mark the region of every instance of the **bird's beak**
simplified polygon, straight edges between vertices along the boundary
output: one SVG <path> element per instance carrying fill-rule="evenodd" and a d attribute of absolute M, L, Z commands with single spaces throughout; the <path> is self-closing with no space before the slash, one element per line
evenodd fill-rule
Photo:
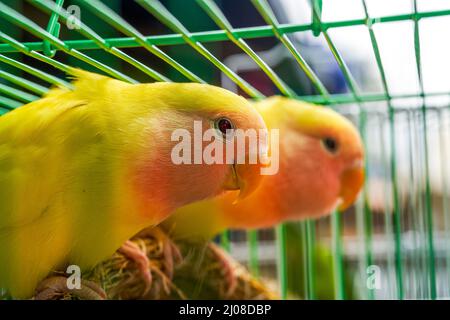
<path fill-rule="evenodd" d="M 361 188 L 362 188 L 364 181 L 364 169 L 362 160 L 358 160 L 349 168 L 344 171 L 341 176 L 341 189 L 339 195 L 341 202 L 339 206 L 339 211 L 343 211 L 350 207 L 353 203 L 358 195 Z"/>
<path fill-rule="evenodd" d="M 262 177 L 260 171 L 261 166 L 256 164 L 233 164 L 231 167 L 231 172 L 228 176 L 223 186 L 224 190 L 240 190 L 239 197 L 235 200 L 237 201 L 241 200 L 245 198 L 249 195 L 257 188 Z"/>

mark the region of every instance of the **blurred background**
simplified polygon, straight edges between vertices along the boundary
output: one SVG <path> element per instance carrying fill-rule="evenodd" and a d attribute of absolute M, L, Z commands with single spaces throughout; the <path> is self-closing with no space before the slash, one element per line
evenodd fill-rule
<path fill-rule="evenodd" d="M 337 213 L 317 221 L 291 223 L 274 230 L 261 230 L 254 232 L 230 231 L 216 239 L 238 260 L 247 265 L 254 274 L 281 291 L 284 297 L 316 299 L 411 299 L 450 298 L 450 210 L 449 171 L 450 125 L 449 121 L 450 89 L 450 0 L 342 0 L 338 1 L 272 0 L 268 2 L 288 38 L 329 92 L 331 99 L 320 93 L 287 47 L 277 38 L 250 0 L 215 0 L 217 4 L 234 29 L 240 30 L 249 46 L 281 77 L 300 99 L 326 104 L 348 117 L 359 127 L 365 143 L 367 156 L 367 180 L 364 190 L 355 206 L 344 213 Z M 247 96 L 242 88 L 165 24 L 131 0 L 109 0 L 103 2 L 161 50 L 205 81 Z M 186 29 L 200 39 L 204 47 L 230 69 L 267 96 L 281 94 L 280 90 L 252 59 L 230 40 L 215 31 L 221 29 L 194 0 L 165 0 L 161 2 Z M 10 38 L 21 43 L 35 43 L 28 46 L 41 53 L 44 49 L 42 37 L 2 14 L 0 18 L 0 106 L 4 112 L 37 98 L 40 91 L 18 88 L 9 75 L 29 80 L 46 89 L 50 84 L 11 62 L 16 61 L 64 79 L 63 71 L 13 47 Z M 190 81 L 184 75 L 138 44 L 121 30 L 102 18 L 81 1 L 64 1 L 63 7 L 78 6 L 81 20 L 103 39 L 114 39 L 108 43 L 121 48 L 124 53 L 174 81 Z M 61 23 L 59 38 L 89 57 L 141 82 L 155 81 L 148 74 L 96 45 L 86 34 Z M 51 12 L 33 1 L 1 0 L 3 4 L 26 17 L 46 31 Z M 93 66 L 62 50 L 57 50 L 53 59 L 71 65 L 98 72 Z M 316 13 L 326 32 L 313 33 L 314 18 L 311 3 L 317 4 Z"/>

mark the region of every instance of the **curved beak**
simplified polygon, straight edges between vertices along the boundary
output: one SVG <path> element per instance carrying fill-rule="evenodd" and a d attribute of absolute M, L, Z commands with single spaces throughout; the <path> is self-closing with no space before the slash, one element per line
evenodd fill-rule
<path fill-rule="evenodd" d="M 232 167 L 231 172 L 228 176 L 223 186 L 224 190 L 240 190 L 239 196 L 236 200 L 236 202 L 245 198 L 253 192 L 258 186 L 262 176 L 260 172 L 261 165 L 255 164 L 233 164 Z"/>
<path fill-rule="evenodd" d="M 362 160 L 357 160 L 354 165 L 344 171 L 341 176 L 341 189 L 339 195 L 341 202 L 339 206 L 339 211 L 343 211 L 350 207 L 353 203 L 357 197 L 363 185 L 364 181 L 364 169 Z"/>

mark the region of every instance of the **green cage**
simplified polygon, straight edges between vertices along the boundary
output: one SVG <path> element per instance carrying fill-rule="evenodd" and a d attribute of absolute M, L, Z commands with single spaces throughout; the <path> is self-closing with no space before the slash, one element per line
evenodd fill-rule
<path fill-rule="evenodd" d="M 257 100 L 267 95 L 278 94 L 332 107 L 350 118 L 359 128 L 365 143 L 367 180 L 359 201 L 346 213 L 336 212 L 324 219 L 281 225 L 274 230 L 224 233 L 220 239 L 222 245 L 240 260 L 244 261 L 255 276 L 275 278 L 282 298 L 327 299 L 437 299 L 450 298 L 450 200 L 448 160 L 450 143 L 449 130 L 450 80 L 434 87 L 429 74 L 424 71 L 424 60 L 448 60 L 448 37 L 450 26 L 450 2 L 430 1 L 431 5 L 425 7 L 425 1 L 406 0 L 385 1 L 384 7 L 395 9 L 400 1 L 406 9 L 372 13 L 370 0 L 340 1 L 339 7 L 358 7 L 358 14 L 350 18 L 324 19 L 324 13 L 333 18 L 330 5 L 336 7 L 336 1 L 230 0 L 110 0 L 106 1 L 94 0 L 1 0 L 0 8 L 0 115 L 37 99 L 53 85 L 71 86 L 65 76 L 69 65 L 105 74 L 128 82 L 189 81 L 219 85 Z M 371 68 L 366 71 L 340 50 L 334 35 L 344 38 L 354 29 L 358 29 L 368 45 Z M 384 43 L 378 27 L 398 35 L 398 43 L 406 39 L 410 45 L 407 53 L 411 60 L 406 69 L 395 70 L 396 65 L 387 59 L 395 41 Z M 389 75 L 404 72 L 414 84 L 414 90 L 392 90 Z M 294 22 L 286 18 L 286 3 L 306 17 L 304 21 Z M 334 68 L 331 79 L 321 68 L 320 57 Z M 322 43 L 320 47 L 307 43 L 315 38 Z M 450 74 L 448 63 L 438 72 Z M 443 23 L 430 28 L 428 21 Z M 362 80 L 370 74 L 370 84 Z M 363 44 L 354 42 L 355 49 Z M 425 31 L 433 34 L 425 37 Z"/>

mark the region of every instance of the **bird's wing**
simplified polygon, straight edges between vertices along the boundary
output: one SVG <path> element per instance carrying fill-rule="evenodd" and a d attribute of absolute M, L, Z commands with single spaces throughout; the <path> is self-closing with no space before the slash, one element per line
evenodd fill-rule
<path fill-rule="evenodd" d="M 48 96 L 13 111 L 0 118 L 0 231 L 20 226 L 35 221 L 50 211 L 49 207 L 53 200 L 54 195 L 58 192 L 58 180 L 59 174 L 54 174 L 64 168 L 64 160 L 58 146 L 65 138 L 64 132 L 57 133 L 52 128 L 53 124 L 72 112 L 77 107 L 86 104 L 84 100 L 67 98 L 71 93 L 62 89 L 53 89 Z"/>

